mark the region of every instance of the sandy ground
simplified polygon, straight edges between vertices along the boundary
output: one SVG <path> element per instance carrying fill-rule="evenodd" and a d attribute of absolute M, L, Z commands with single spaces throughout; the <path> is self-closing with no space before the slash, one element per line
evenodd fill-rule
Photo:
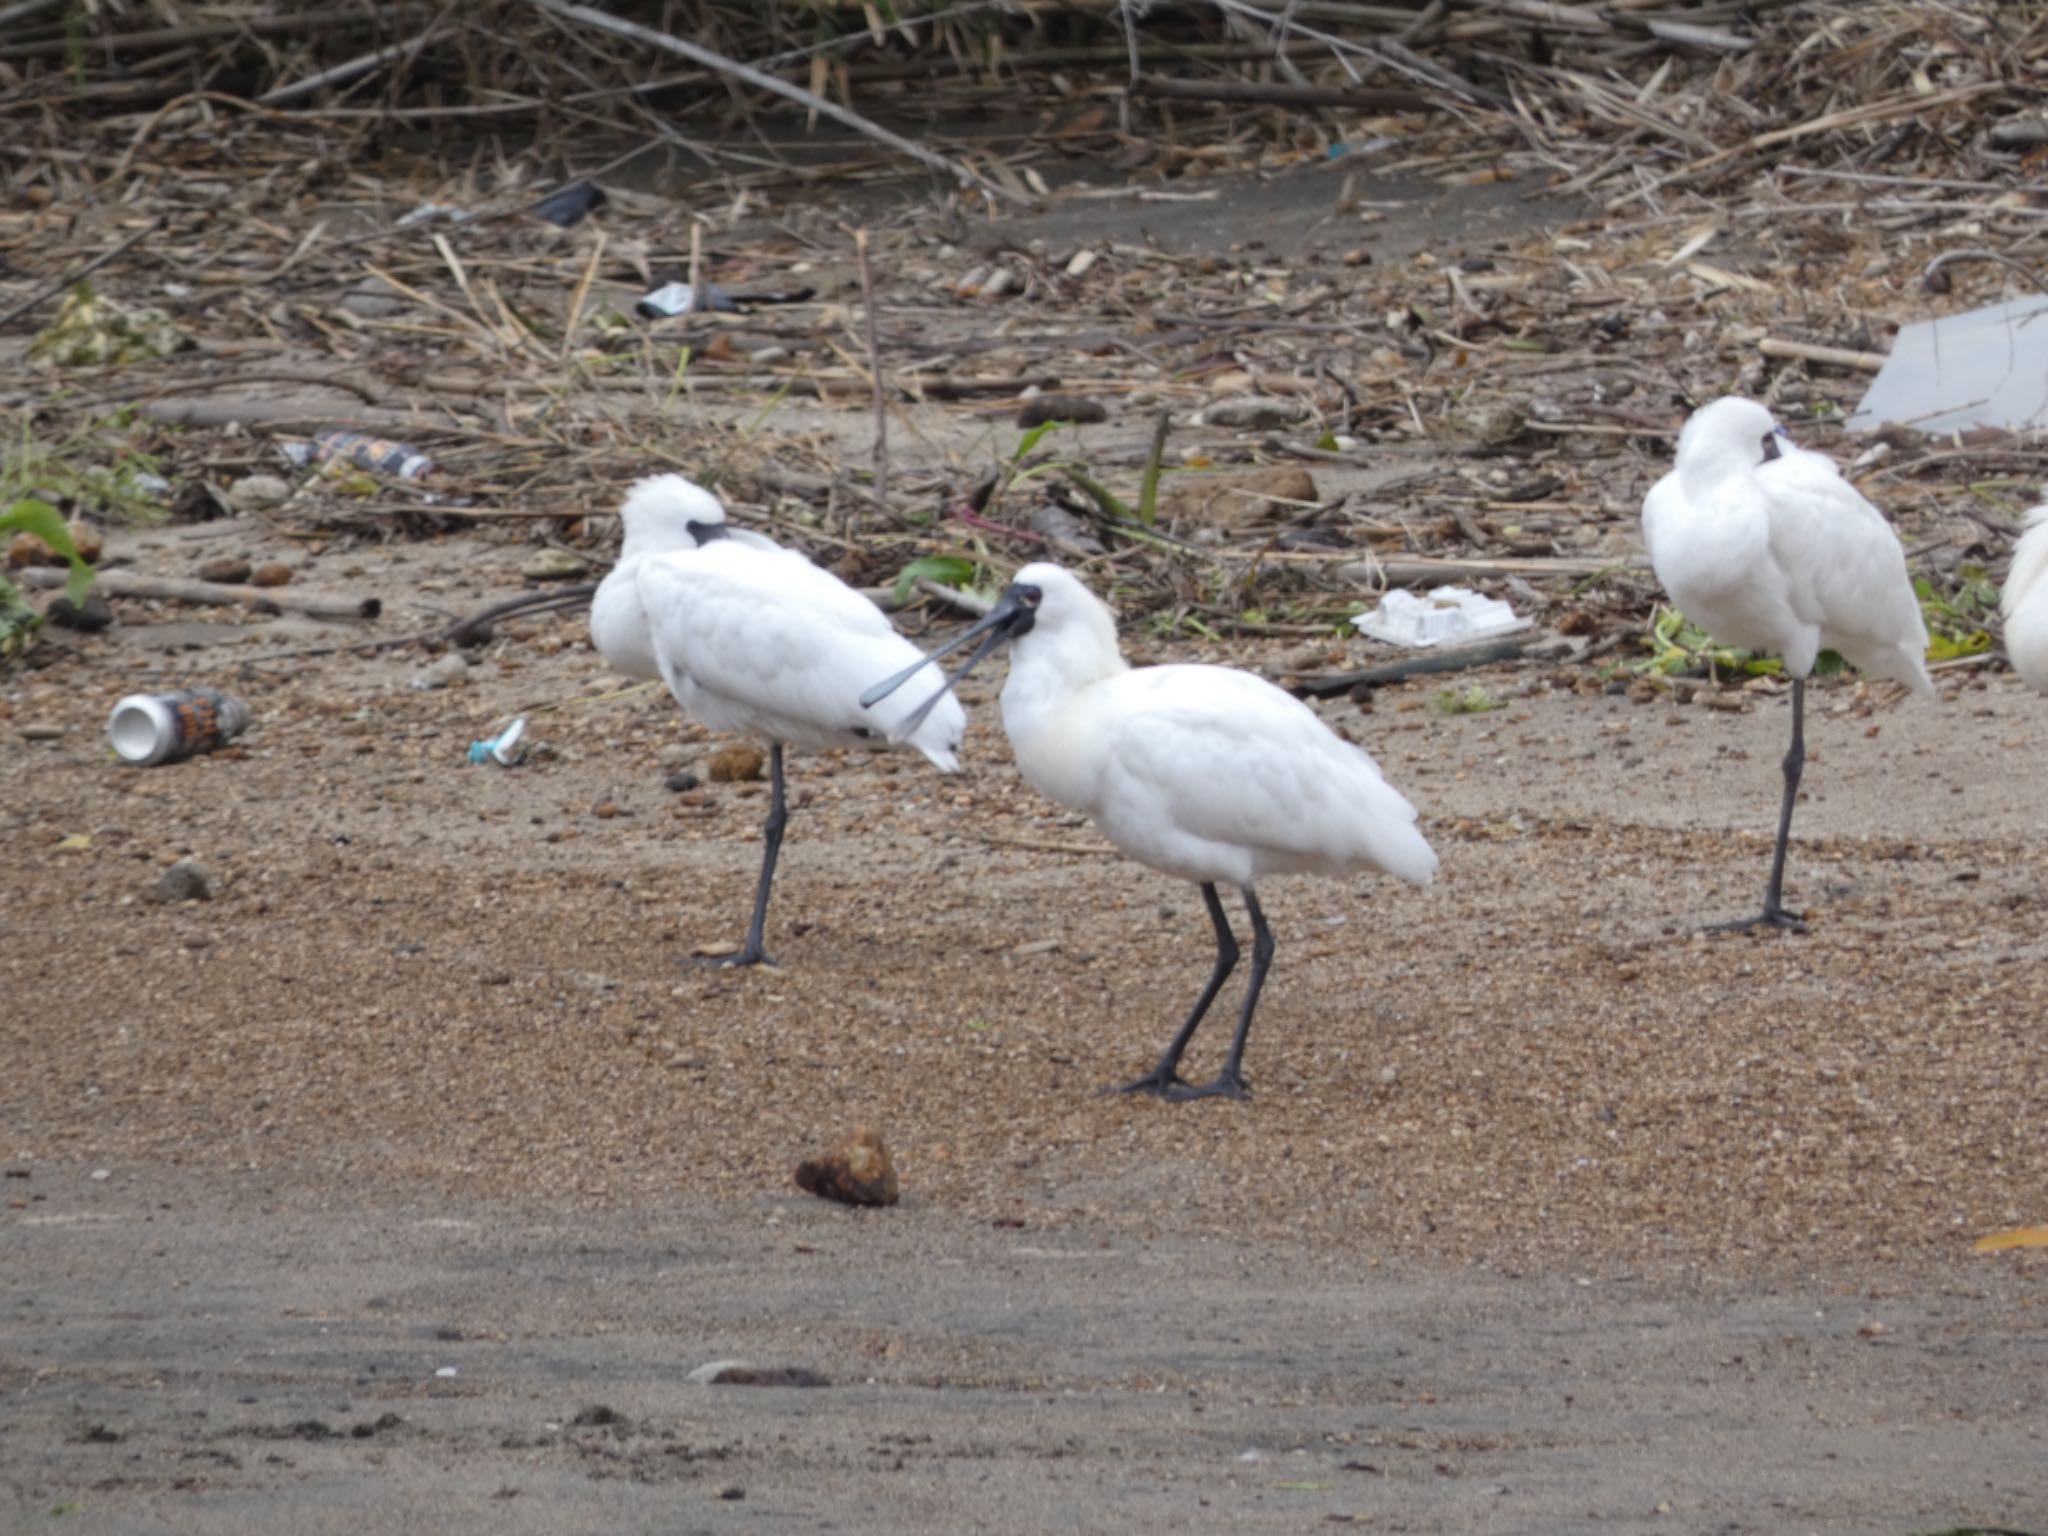
<path fill-rule="evenodd" d="M 682 963 L 740 938 L 758 859 L 761 784 L 663 785 L 716 747 L 658 692 L 619 693 L 568 617 L 509 625 L 460 690 L 418 692 L 414 653 L 291 655 L 335 632 L 294 619 L 224 623 L 132 607 L 111 636 L 51 639 L 45 665 L 0 677 L 0 1531 L 1248 1530 L 1906 1532 L 1975 1524 L 2048 1530 L 2040 1252 L 1973 1254 L 1975 1237 L 2048 1218 L 2043 1064 L 2048 708 L 2003 674 L 1949 674 L 1938 706 L 1835 682 L 1816 687 L 1788 896 L 1814 919 L 1803 937 L 1703 935 L 1760 899 L 1787 720 L 1782 694 L 1632 701 L 1581 665 L 1532 660 L 1474 675 L 1505 707 L 1449 715 L 1426 680 L 1326 707 L 1418 805 L 1444 865 L 1437 884 L 1276 882 L 1264 898 L 1281 946 L 1247 1061 L 1254 1101 L 1174 1106 L 1096 1094 L 1150 1065 L 1208 970 L 1211 943 L 1195 891 L 1127 863 L 1016 780 L 982 678 L 961 776 L 896 757 L 793 756 L 794 814 L 768 935 L 780 968 L 735 976 Z M 516 589 L 525 548 L 485 536 L 314 552 L 244 523 L 130 535 L 147 568 L 180 571 L 221 552 L 290 559 L 300 586 L 472 607 Z M 257 722 L 236 748 L 159 771 L 114 765 L 101 726 L 120 693 L 198 682 L 243 693 Z M 896 1210 L 853 1214 L 794 1192 L 794 1163 L 861 1122 L 888 1138 L 905 1194 Z M 463 766 L 464 748 L 519 711 L 551 749 L 514 771 Z M 724 1357 L 817 1372 L 824 1387 L 700 1385 L 687 1373 Z M 1212 650 L 1131 637 L 1142 657 L 1299 666 L 1300 644 Z M 190 855 L 209 872 L 211 901 L 152 900 L 163 867 Z M 1206 1074 L 1227 1036 L 1232 989 L 1190 1060 Z M 398 600 L 384 634 L 423 622 Z"/>
<path fill-rule="evenodd" d="M 1431 889 L 1280 881 L 1268 895 L 1281 950 L 1248 1059 L 1254 1102 L 1170 1106 L 1095 1094 L 1156 1054 L 1208 965 L 1195 893 L 1118 859 L 1014 778 L 983 682 L 961 776 L 898 757 L 793 756 L 796 809 L 770 927 L 781 968 L 732 976 L 680 964 L 739 936 L 757 861 L 760 785 L 664 789 L 663 773 L 715 747 L 656 691 L 616 696 L 570 619 L 540 619 L 498 642 L 465 689 L 420 693 L 404 653 L 245 665 L 315 634 L 295 624 L 133 626 L 6 684 L 8 898 L 0 913 L 6 1241 L 0 1244 L 0 1452 L 11 1528 L 232 1531 L 312 1529 L 1299 1529 L 1341 1519 L 1388 1529 L 1922 1530 L 1963 1522 L 2047 1526 L 2038 1255 L 1974 1256 L 1973 1237 L 2042 1217 L 2043 804 L 2017 766 L 2042 759 L 2048 712 L 2007 677 L 1952 683 L 1941 705 L 1890 704 L 1845 681 L 1817 689 L 1790 893 L 1815 919 L 1803 938 L 1701 936 L 1759 896 L 1787 704 L 1636 703 L 1544 662 L 1481 674 L 1505 709 L 1446 715 L 1427 681 L 1328 709 L 1422 807 L 1445 870 Z M 224 682 L 256 700 L 259 724 L 230 751 L 152 772 L 112 764 L 99 729 L 117 692 L 170 681 Z M 793 1163 L 857 1121 L 884 1131 L 906 1189 L 897 1211 L 847 1214 L 791 1190 Z M 535 703 L 550 752 L 514 772 L 462 766 L 468 740 Z M 825 1388 L 696 1386 L 687 1371 L 726 1356 L 820 1372 Z M 160 868 L 189 853 L 212 874 L 211 902 L 153 902 Z M 346 588 L 418 579 L 419 549 L 354 554 Z M 509 587 L 512 548 L 471 551 L 478 590 Z M 1198 1072 L 1220 1051 L 1223 1020 L 1197 1041 Z"/>

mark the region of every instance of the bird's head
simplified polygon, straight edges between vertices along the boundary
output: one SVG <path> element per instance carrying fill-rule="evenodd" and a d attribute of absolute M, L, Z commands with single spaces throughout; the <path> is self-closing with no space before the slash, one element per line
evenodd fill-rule
<path fill-rule="evenodd" d="M 624 527 L 623 557 L 690 549 L 729 535 L 724 506 L 714 494 L 679 474 L 669 473 L 641 479 L 631 487 L 620 511 Z"/>
<path fill-rule="evenodd" d="M 1753 466 L 1779 456 L 1781 442 L 1789 440 L 1766 407 L 1748 398 L 1729 396 L 1709 403 L 1693 413 L 1681 431 L 1676 458 L 1681 469 L 1731 461 Z"/>
<path fill-rule="evenodd" d="M 1094 657 L 1100 672 L 1120 668 L 1113 617 L 1100 601 L 1072 574 L 1051 562 L 1037 562 L 1023 567 L 984 617 L 922 660 L 867 689 L 861 696 L 862 706 L 870 708 L 908 682 L 923 667 L 977 639 L 981 642 L 932 695 L 890 734 L 899 741 L 985 657 L 1006 643 L 1018 643 L 1020 656 L 1044 646 Z"/>

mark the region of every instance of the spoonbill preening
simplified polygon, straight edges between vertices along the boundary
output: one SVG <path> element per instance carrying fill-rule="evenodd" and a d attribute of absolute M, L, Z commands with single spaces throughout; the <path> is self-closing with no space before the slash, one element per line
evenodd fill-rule
<path fill-rule="evenodd" d="M 2025 682 L 2038 691 L 2048 692 L 2048 504 L 2028 513 L 2026 529 L 2014 552 L 2001 596 L 2004 646 L 2013 668 Z"/>
<path fill-rule="evenodd" d="M 664 474 L 634 484 L 621 510 L 625 531 L 620 561 L 600 586 L 592 608 L 592 643 L 619 672 L 664 680 L 684 712 L 711 729 L 750 734 L 768 742 L 772 802 L 763 829 L 763 860 L 747 938 L 741 950 L 714 962 L 729 967 L 773 962 L 763 949 L 765 916 L 787 816 L 782 747 L 914 747 L 943 772 L 956 772 L 966 717 L 957 700 L 909 722 L 902 706 L 878 717 L 860 704 L 860 688 L 880 671 L 921 660 L 923 652 L 896 632 L 877 606 L 801 555 L 749 530 L 730 528 L 718 498 L 678 474 Z"/>
<path fill-rule="evenodd" d="M 1792 816 L 1805 761 L 1803 718 L 1805 681 L 1822 649 L 1833 649 L 1862 671 L 1902 682 L 1924 696 L 1935 692 L 1924 661 L 1928 635 L 1898 539 L 1884 517 L 1823 455 L 1794 446 L 1766 408 L 1748 399 L 1727 396 L 1695 411 L 1680 433 L 1675 466 L 1645 497 L 1642 525 L 1655 573 L 1678 609 L 1722 644 L 1781 655 L 1793 681 L 1791 745 L 1782 763 L 1784 785 L 1774 853 L 1762 912 L 1719 927 L 1803 928 L 1801 916 L 1782 907 L 1782 883 Z"/>
<path fill-rule="evenodd" d="M 1338 877 L 1379 870 L 1419 884 L 1431 879 L 1438 865 L 1410 804 L 1384 780 L 1372 757 L 1334 734 L 1307 705 L 1259 677 L 1217 665 L 1168 665 L 1131 669 L 1120 655 L 1112 614 L 1076 577 L 1053 563 L 1034 563 L 1021 569 L 989 614 L 925 661 L 983 637 L 966 662 L 893 729 L 903 732 L 951 699 L 950 688 L 995 647 L 1011 642 L 1010 672 L 1001 696 L 1002 720 L 1024 779 L 1042 794 L 1087 814 L 1120 851 L 1168 874 L 1199 884 L 1217 942 L 1215 967 L 1187 1017 L 1152 1070 L 1119 1090 L 1183 1099 L 1247 1096 L 1241 1058 L 1275 944 L 1253 887 L 1264 875 L 1303 872 Z M 1218 1077 L 1195 1087 L 1178 1075 L 1181 1056 L 1240 954 L 1216 888 L 1223 881 L 1240 888 L 1253 931 L 1252 969 L 1235 1034 Z M 921 659 L 867 690 L 861 702 L 872 707 L 895 693 L 924 664 Z"/>

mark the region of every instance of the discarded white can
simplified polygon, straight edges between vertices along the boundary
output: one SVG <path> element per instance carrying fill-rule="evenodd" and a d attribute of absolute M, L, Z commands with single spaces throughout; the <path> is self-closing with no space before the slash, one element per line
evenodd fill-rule
<path fill-rule="evenodd" d="M 240 734 L 249 725 L 250 713 L 246 703 L 217 689 L 200 688 L 155 694 L 137 694 L 124 697 L 113 707 L 107 729 L 112 747 L 123 760 L 139 766 L 152 766 L 177 761 L 201 752 L 214 750 Z"/>

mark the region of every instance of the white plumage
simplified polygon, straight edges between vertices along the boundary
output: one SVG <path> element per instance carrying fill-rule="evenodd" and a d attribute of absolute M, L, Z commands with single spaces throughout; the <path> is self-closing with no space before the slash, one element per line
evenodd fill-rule
<path fill-rule="evenodd" d="M 770 744 L 771 805 L 764 833 L 764 861 L 746 946 L 728 964 L 761 963 L 766 906 L 786 816 L 781 748 L 882 747 L 893 746 L 892 729 L 945 773 L 957 770 L 965 713 L 951 698 L 911 725 L 904 705 L 870 712 L 859 704 L 860 688 L 880 672 L 922 661 L 923 653 L 896 632 L 875 605 L 802 556 L 750 531 L 728 528 L 718 499 L 678 474 L 636 483 L 621 510 L 626 529 L 620 560 L 592 601 L 592 642 L 615 668 L 632 676 L 660 677 L 686 712 L 707 727 L 761 737 Z"/>
<path fill-rule="evenodd" d="M 1006 637 L 1013 642 L 1009 676 L 1001 695 L 1003 723 L 1025 780 L 1048 797 L 1087 814 L 1121 852 L 1201 886 L 1218 942 L 1217 969 L 1155 1071 L 1126 1087 L 1180 1098 L 1245 1093 L 1240 1059 L 1273 945 L 1253 888 L 1266 874 L 1309 873 L 1338 877 L 1381 871 L 1421 884 L 1433 877 L 1438 860 L 1418 828 L 1415 809 L 1385 781 L 1370 755 L 1336 736 L 1304 703 L 1250 673 L 1210 665 L 1172 665 L 1132 670 L 1120 655 L 1112 615 L 1077 578 L 1058 566 L 1042 563 L 1025 566 L 990 615 L 946 648 L 993 630 L 976 657 Z M 1177 1074 L 1179 1058 L 1238 954 L 1215 889 L 1221 881 L 1240 887 L 1255 931 L 1254 965 L 1240 1020 L 1223 1071 L 1208 1085 L 1190 1089 Z M 906 679 L 900 675 L 870 690 L 866 699 L 885 697 Z"/>
<path fill-rule="evenodd" d="M 1887 522 L 1825 456 L 1792 445 L 1765 407 L 1745 398 L 1727 397 L 1696 410 L 1681 431 L 1674 467 L 1644 499 L 1643 528 L 1654 570 L 1677 608 L 1724 645 L 1781 655 L 1794 684 L 1792 749 L 1784 761 L 1785 793 L 1764 912 L 1743 924 L 1799 925 L 1781 906 L 1782 876 L 1792 810 L 1803 765 L 1803 690 L 1821 649 L 1833 649 L 1861 670 L 1900 681 L 1925 696 L 1935 692 L 1925 664 L 1926 630 L 1898 539 Z"/>
<path fill-rule="evenodd" d="M 1655 572 L 1679 610 L 1725 645 L 1783 656 L 1789 676 L 1808 677 L 1820 650 L 1832 648 L 1860 670 L 1897 680 L 1928 696 L 1934 691 L 1924 663 L 1927 635 L 1898 540 L 1884 516 L 1842 476 L 1830 459 L 1782 440 L 1771 414 L 1757 402 L 1730 396 L 1695 411 L 1680 434 L 1676 467 L 1652 488 L 1643 506 L 1644 533 Z"/>
<path fill-rule="evenodd" d="M 2025 682 L 2036 690 L 2048 692 L 2048 504 L 2034 508 L 2026 518 L 2026 530 L 2015 549 L 2001 596 L 2004 646 L 2014 669 Z"/>

